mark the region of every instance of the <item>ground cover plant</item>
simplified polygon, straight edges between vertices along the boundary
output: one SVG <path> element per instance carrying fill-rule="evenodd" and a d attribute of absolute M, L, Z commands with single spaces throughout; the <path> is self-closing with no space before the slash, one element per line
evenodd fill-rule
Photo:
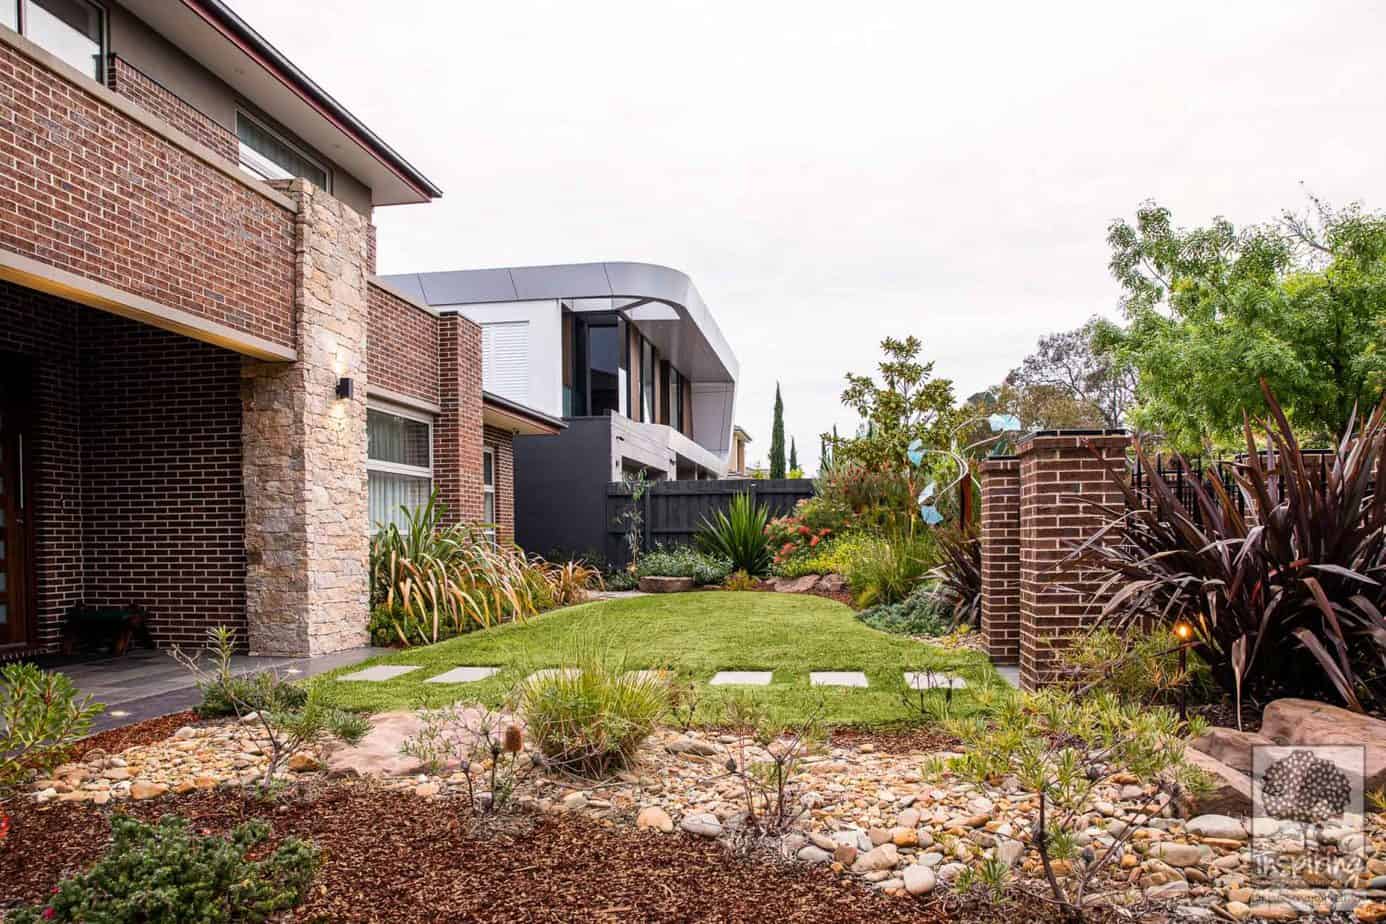
<path fill-rule="evenodd" d="M 1217 477 L 1204 484 L 1191 480 L 1197 515 L 1186 509 L 1163 478 L 1152 478 L 1148 494 L 1138 494 L 1117 471 L 1110 475 L 1123 492 L 1124 506 L 1103 511 L 1109 518 L 1107 525 L 1073 553 L 1072 560 L 1112 572 L 1103 616 L 1118 632 L 1148 622 L 1168 628 L 1177 620 L 1187 624 L 1197 656 L 1207 662 L 1218 685 L 1240 704 L 1244 696 L 1263 701 L 1280 694 L 1339 701 L 1355 710 L 1386 704 L 1386 498 L 1374 489 L 1386 480 L 1386 399 L 1359 425 L 1354 422 L 1322 464 L 1305 459 L 1291 424 L 1268 389 L 1263 390 L 1270 417 L 1256 428 L 1245 423 L 1246 460 L 1234 468 L 1235 486 L 1228 491 Z M 1149 468 L 1148 453 L 1138 444 L 1135 451 Z M 1269 452 L 1260 452 L 1257 429 Z M 1235 500 L 1239 493 L 1246 506 L 1245 514 Z"/>
<path fill-rule="evenodd" d="M 701 552 L 689 546 L 674 546 L 666 548 L 658 548 L 641 556 L 635 571 L 638 577 L 657 576 L 693 578 L 700 585 L 719 585 L 733 570 L 731 563 L 723 558 Z"/>
<path fill-rule="evenodd" d="M 326 674 L 325 694 L 336 706 L 365 711 L 442 706 L 459 699 L 476 700 L 495 708 L 506 701 L 519 682 L 539 667 L 566 667 L 563 660 L 577 635 L 622 651 L 629 669 L 668 669 L 674 682 L 693 682 L 699 687 L 695 724 L 717 725 L 729 687 L 709 687 L 706 682 L 720 670 L 773 670 L 771 685 L 756 690 L 765 702 L 769 720 L 783 725 L 803 722 L 822 700 L 824 725 L 888 725 L 913 719 L 900 700 L 904 671 L 932 670 L 958 673 L 977 683 L 996 676 L 984 657 L 974 652 L 950 651 L 876 632 L 856 620 L 850 608 L 822 597 L 786 594 L 695 592 L 604 601 L 550 612 L 537 618 L 378 658 L 366 663 L 412 664 L 420 669 L 381 683 L 332 683 Z M 426 679 L 458 665 L 493 665 L 501 672 L 481 682 L 458 685 L 427 683 Z M 863 670 L 871 685 L 866 688 L 810 687 L 810 670 Z M 963 715 L 975 708 L 970 692 L 962 690 L 957 706 Z"/>
<path fill-rule="evenodd" d="M 860 611 L 856 615 L 859 620 L 877 630 L 903 636 L 938 636 L 944 634 L 949 628 L 948 612 L 941 603 L 935 589 L 927 585 L 920 585 L 903 600 L 894 603 L 878 604 Z"/>
<path fill-rule="evenodd" d="M 298 838 L 285 838 L 271 854 L 260 859 L 247 858 L 267 838 L 270 825 L 257 819 L 236 826 L 227 837 L 195 835 L 183 818 L 167 814 L 155 825 L 117 814 L 112 820 L 112 840 L 104 856 L 85 872 L 62 881 L 42 906 L 17 908 L 6 915 L 6 920 L 26 924 L 41 922 L 106 922 L 110 924 L 157 924 L 258 922 L 300 903 L 321 861 L 317 848 Z"/>

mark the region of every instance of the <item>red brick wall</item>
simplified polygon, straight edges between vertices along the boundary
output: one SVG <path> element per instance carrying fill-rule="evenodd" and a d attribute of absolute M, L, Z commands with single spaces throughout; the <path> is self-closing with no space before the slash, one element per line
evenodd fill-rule
<path fill-rule="evenodd" d="M 1020 565 L 1019 550 L 1020 528 L 1020 500 L 1019 461 L 1014 458 L 996 457 L 982 463 L 982 506 L 981 510 L 982 550 L 982 604 L 981 627 L 988 654 L 997 663 L 1017 664 L 1020 656 Z"/>
<path fill-rule="evenodd" d="M 151 113 L 232 162 L 239 163 L 239 145 L 235 134 L 117 55 L 108 55 L 107 81 L 109 88 L 141 105 Z"/>
<path fill-rule="evenodd" d="M 479 522 L 482 517 L 482 400 L 481 329 L 477 324 L 458 314 L 438 318 L 438 345 L 441 413 L 434 423 L 434 474 L 435 488 L 446 507 L 448 520 L 454 522 Z"/>
<path fill-rule="evenodd" d="M 439 319 L 434 315 L 396 296 L 383 287 L 371 283 L 368 287 L 369 322 L 368 329 L 368 379 L 371 384 L 436 403 L 439 399 Z"/>
<path fill-rule="evenodd" d="M 508 431 L 486 425 L 483 434 L 484 444 L 494 450 L 497 537 L 501 543 L 514 543 L 514 468 L 513 435 Z"/>
<path fill-rule="evenodd" d="M 80 459 L 78 316 L 85 308 L 0 281 L 0 362 L 8 361 L 2 352 L 19 353 L 31 360 L 34 384 L 33 405 L 36 438 L 30 463 L 35 547 L 31 550 L 35 570 L 37 639 L 41 648 L 56 645 L 65 611 L 82 598 L 82 523 Z"/>
<path fill-rule="evenodd" d="M 1122 496 L 1106 472 L 1112 469 L 1126 471 L 1125 450 L 1130 438 L 1124 435 L 1085 436 L 1062 434 L 1032 435 L 1021 440 L 1015 451 L 1020 463 L 1020 660 L 1022 685 L 1029 690 L 1053 678 L 1058 646 L 1093 622 L 1101 609 L 1094 596 L 1107 575 L 1060 566 L 1075 545 L 1089 538 L 1102 524 L 1102 515 L 1078 498 L 1120 506 Z M 1087 447 L 1095 449 L 1100 456 L 1094 457 Z"/>
<path fill-rule="evenodd" d="M 235 353 L 129 320 L 87 309 L 80 319 L 82 348 L 80 398 L 85 599 L 95 604 L 138 604 L 151 609 L 153 635 L 159 644 L 201 645 L 208 627 L 223 624 L 234 627 L 245 644 L 245 509 L 242 486 L 240 357 Z"/>
<path fill-rule="evenodd" d="M 0 43 L 0 247 L 286 346 L 293 346 L 294 250 L 292 213 L 192 155 L 11 47 Z"/>

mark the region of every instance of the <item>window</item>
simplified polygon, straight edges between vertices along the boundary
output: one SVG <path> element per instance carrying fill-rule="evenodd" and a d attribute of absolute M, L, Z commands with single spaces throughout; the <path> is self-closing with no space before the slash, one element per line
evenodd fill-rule
<path fill-rule="evenodd" d="M 641 420 L 645 422 L 655 422 L 654 408 L 655 378 L 654 352 L 652 344 L 642 337 L 641 342 L 640 375 L 641 399 Z"/>
<path fill-rule="evenodd" d="M 104 80 L 104 20 L 102 8 L 85 0 L 0 0 L 0 23 L 19 32 L 69 65 L 99 81 Z"/>
<path fill-rule="evenodd" d="M 483 387 L 488 392 L 522 403 L 527 403 L 529 383 L 528 359 L 529 355 L 529 321 L 512 321 L 482 323 Z"/>
<path fill-rule="evenodd" d="M 587 329 L 588 334 L 590 394 L 589 413 L 594 416 L 621 413 L 620 397 L 622 388 L 620 355 L 621 351 L 619 326 L 613 323 L 600 325 L 589 325 Z"/>
<path fill-rule="evenodd" d="M 677 369 L 670 365 L 669 370 L 669 393 L 668 397 L 669 417 L 668 423 L 675 431 L 683 432 L 683 404 L 682 391 L 684 383 Z"/>
<path fill-rule="evenodd" d="M 368 473 L 368 507 L 371 532 L 375 532 L 391 523 L 403 527 L 407 521 L 403 508 L 415 510 L 426 505 L 432 493 L 431 437 L 431 419 L 424 415 L 372 406 L 367 411 Z"/>
<path fill-rule="evenodd" d="M 326 191 L 331 191 L 327 170 L 287 141 L 243 113 L 237 112 L 237 127 L 241 167 L 258 178 L 268 180 L 281 180 L 299 177 L 306 179 Z"/>
<path fill-rule="evenodd" d="M 485 530 L 494 543 L 496 537 L 496 526 L 497 522 L 495 486 L 495 450 L 491 447 L 483 447 L 483 523 L 490 524 Z"/>

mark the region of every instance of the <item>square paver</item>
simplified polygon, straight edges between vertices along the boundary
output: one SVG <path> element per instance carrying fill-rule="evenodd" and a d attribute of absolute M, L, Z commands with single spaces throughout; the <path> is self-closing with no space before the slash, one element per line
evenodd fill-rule
<path fill-rule="evenodd" d="M 770 684 L 773 671 L 721 671 L 714 675 L 709 682 L 710 685 L 733 685 L 766 686 Z"/>
<path fill-rule="evenodd" d="M 433 683 L 469 683 L 484 680 L 498 673 L 499 667 L 459 667 L 429 678 L 424 682 Z"/>
<path fill-rule="evenodd" d="M 907 686 L 912 689 L 917 690 L 950 688 L 955 689 L 963 689 L 968 685 L 963 678 L 939 672 L 905 672 L 904 676 Z"/>
<path fill-rule="evenodd" d="M 868 686 L 868 681 L 864 673 L 859 671 L 819 671 L 810 673 L 811 686 L 828 686 L 857 687 L 864 688 Z"/>
<path fill-rule="evenodd" d="M 419 666 L 401 665 L 376 665 L 336 678 L 342 681 L 355 681 L 378 682 L 390 680 L 413 671 L 418 670 Z"/>

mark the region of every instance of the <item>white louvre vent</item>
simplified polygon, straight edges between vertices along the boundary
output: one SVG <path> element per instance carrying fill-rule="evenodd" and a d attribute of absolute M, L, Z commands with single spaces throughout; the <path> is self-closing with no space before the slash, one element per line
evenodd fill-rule
<path fill-rule="evenodd" d="M 482 324 L 483 372 L 483 387 L 487 391 L 520 403 L 526 403 L 528 398 L 528 357 L 529 321 L 495 322 Z"/>

